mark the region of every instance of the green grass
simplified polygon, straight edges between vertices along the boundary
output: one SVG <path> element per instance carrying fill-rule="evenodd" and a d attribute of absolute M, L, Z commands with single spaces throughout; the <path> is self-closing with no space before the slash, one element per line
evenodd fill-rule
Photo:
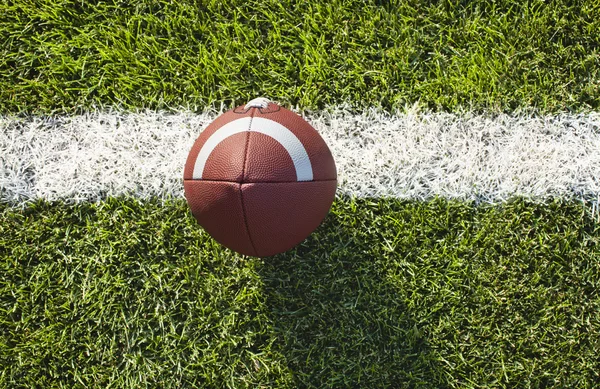
<path fill-rule="evenodd" d="M 312 387 L 417 388 L 544 387 L 593 388 L 600 380 L 600 228 L 581 204 L 555 202 L 543 205 L 516 200 L 494 207 L 439 200 L 419 202 L 338 199 L 325 223 L 297 249 L 268 259 L 244 258 L 220 247 L 197 226 L 182 200 L 161 203 L 119 198 L 95 204 L 68 205 L 39 202 L 21 210 L 0 203 L 0 388 L 55 388 Z M 130 110 L 183 108 L 202 109 L 207 105 L 238 104 L 262 94 L 303 109 L 343 103 L 394 109 L 417 103 L 433 110 L 578 111 L 600 110 L 600 5 L 596 0 L 566 1 L 344 1 L 130 1 L 18 0 L 0 2 L 0 114 L 73 114 L 98 107 Z"/>
<path fill-rule="evenodd" d="M 195 223 L 182 200 L 166 202 L 111 199 L 103 203 L 74 205 L 37 203 L 21 211 L 2 205 L 0 214 L 0 387 L 178 388 L 183 387 L 368 387 L 476 388 L 481 387 L 547 387 L 592 388 L 599 382 L 600 316 L 600 228 L 580 204 L 555 202 L 538 206 L 518 199 L 495 208 L 440 200 L 424 202 L 338 199 L 324 225 L 292 252 L 265 259 L 243 258 L 217 245 Z"/>
<path fill-rule="evenodd" d="M 348 102 L 356 106 L 380 106 L 388 110 L 418 103 L 434 110 L 470 109 L 500 111 L 531 109 L 545 111 L 600 109 L 600 6 L 597 0 L 565 1 L 422 1 L 272 1 L 268 0 L 196 1 L 120 1 L 86 2 L 71 0 L 19 0 L 0 2 L 0 113 L 74 113 L 97 107 L 114 106 L 125 109 L 186 107 L 201 110 L 206 104 L 241 103 L 260 94 L 307 109 Z"/>

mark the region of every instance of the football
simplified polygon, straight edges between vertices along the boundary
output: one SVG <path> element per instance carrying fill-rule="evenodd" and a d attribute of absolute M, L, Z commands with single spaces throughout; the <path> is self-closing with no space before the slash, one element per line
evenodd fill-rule
<path fill-rule="evenodd" d="M 193 215 L 201 226 L 220 244 L 244 255 L 262 257 L 270 256 L 289 250 L 304 240 L 317 228 L 328 213 L 335 197 L 337 178 L 335 163 L 331 152 L 324 140 L 312 126 L 299 115 L 264 98 L 257 98 L 246 104 L 226 112 L 215 119 L 198 137 L 191 148 L 184 168 L 184 190 L 186 199 Z"/>

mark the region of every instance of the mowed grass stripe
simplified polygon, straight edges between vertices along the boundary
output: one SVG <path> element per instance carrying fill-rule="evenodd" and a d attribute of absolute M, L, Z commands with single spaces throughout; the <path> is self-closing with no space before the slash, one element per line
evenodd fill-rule
<path fill-rule="evenodd" d="M 596 0 L 566 1 L 489 1 L 449 2 L 410 1 L 374 2 L 338 0 L 289 1 L 235 0 L 225 2 L 165 1 L 112 1 L 94 2 L 42 0 L 34 2 L 20 0 L 0 3 L 0 112 L 29 114 L 82 112 L 97 107 L 188 109 L 224 102 L 230 105 L 262 95 L 277 96 L 284 102 L 309 109 L 348 102 L 357 107 L 374 104 L 390 110 L 419 102 L 429 109 L 454 111 L 464 107 L 477 110 L 512 111 L 526 108 L 545 112 L 594 110 L 600 108 L 600 33 L 600 7 Z"/>
<path fill-rule="evenodd" d="M 441 200 L 418 202 L 378 199 L 338 199 L 323 225 L 303 243 L 288 253 L 265 259 L 245 258 L 220 247 L 196 225 L 183 200 L 167 202 L 114 198 L 104 202 L 69 205 L 39 202 L 20 211 L 0 205 L 0 358 L 2 387 L 88 387 L 92 388 L 269 387 L 417 387 L 440 388 L 511 387 L 594 387 L 600 378 L 597 352 L 600 346 L 600 305 L 599 228 L 578 203 L 557 202 L 541 205 L 515 200 L 496 207 Z"/>
<path fill-rule="evenodd" d="M 436 196 L 496 203 L 518 196 L 541 200 L 553 197 L 598 202 L 600 187 L 597 177 L 600 170 L 600 115 L 596 113 L 573 115 L 490 115 L 434 113 L 411 110 L 393 115 L 371 108 L 355 114 L 340 107 L 307 113 L 306 118 L 326 140 L 335 158 L 339 179 L 339 195 L 362 197 L 391 197 L 409 199 L 428 199 Z M 183 167 L 194 140 L 219 113 L 214 111 L 197 114 L 182 112 L 175 114 L 147 111 L 143 113 L 89 113 L 85 115 L 23 118 L 0 116 L 0 200 L 15 204 L 38 200 L 96 201 L 111 196 L 131 195 L 140 198 L 161 197 L 182 197 Z"/>

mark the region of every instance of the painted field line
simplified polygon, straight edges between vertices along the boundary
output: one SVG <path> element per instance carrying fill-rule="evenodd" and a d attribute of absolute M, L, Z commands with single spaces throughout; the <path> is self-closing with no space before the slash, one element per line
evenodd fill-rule
<path fill-rule="evenodd" d="M 374 110 L 351 114 L 340 107 L 309 114 L 305 117 L 324 137 L 333 152 L 338 168 L 340 194 L 362 197 L 393 197 L 411 199 L 425 199 L 434 196 L 492 202 L 501 202 L 515 195 L 536 199 L 559 197 L 597 201 L 600 197 L 600 114 L 537 116 L 513 115 L 485 116 L 486 115 L 411 112 L 393 115 Z M 79 116 L 18 118 L 0 115 L 0 201 L 19 204 L 40 198 L 49 200 L 94 201 L 111 196 L 132 195 L 140 198 L 182 196 L 183 165 L 194 139 L 219 113 L 212 111 L 199 114 L 184 112 L 169 114 L 154 112 L 132 113 L 108 113 L 94 112 Z"/>

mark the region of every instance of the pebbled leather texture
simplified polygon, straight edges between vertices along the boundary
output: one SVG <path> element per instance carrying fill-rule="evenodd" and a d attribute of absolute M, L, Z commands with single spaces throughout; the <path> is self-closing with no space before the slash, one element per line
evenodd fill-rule
<path fill-rule="evenodd" d="M 281 124 L 295 134 L 296 136 L 304 146 L 309 156 L 313 169 L 315 181 L 335 179 L 337 175 L 334 159 L 326 143 L 316 130 L 305 120 L 299 115 L 285 108 L 282 107 L 278 110 L 266 113 L 258 111 L 254 113 L 254 117 L 260 117 L 275 121 Z"/>
<path fill-rule="evenodd" d="M 248 140 L 248 147 L 246 157 L 246 163 L 243 182 L 291 182 L 296 181 L 297 175 L 290 155 L 282 145 L 272 138 L 266 135 L 255 132 L 250 132 Z"/>
<path fill-rule="evenodd" d="M 246 132 L 235 134 L 225 139 L 213 150 L 208 159 L 204 168 L 204 173 L 202 179 L 211 180 L 237 182 L 241 183 L 244 177 L 243 175 L 245 160 L 246 149 L 250 132 Z"/>
<path fill-rule="evenodd" d="M 258 255 L 253 248 L 248 232 L 241 197 L 241 184 L 218 181 L 192 180 L 184 180 L 184 192 L 192 213 L 198 222 L 216 241 L 233 250 L 251 256 Z"/>
<path fill-rule="evenodd" d="M 280 183 L 254 183 L 242 184 L 242 197 L 245 210 L 246 221 L 252 242 L 258 256 L 263 257 L 272 255 L 289 250 L 307 238 L 320 224 L 326 216 L 335 197 L 336 180 L 329 181 Z"/>
<path fill-rule="evenodd" d="M 245 255 L 265 257 L 286 251 L 303 241 L 320 224 L 327 214 L 335 197 L 337 172 L 332 154 L 324 141 L 315 129 L 297 114 L 271 102 L 266 108 L 250 108 L 238 107 L 221 115 L 202 132 L 191 148 L 184 170 L 184 185 L 185 195 L 193 215 L 202 227 L 222 245 Z M 193 169 L 199 152 L 210 136 L 227 123 L 243 117 L 260 117 L 277 122 L 293 133 L 305 150 L 313 170 L 313 181 L 297 181 L 297 172 L 289 152 L 276 140 L 270 136 L 257 131 L 246 131 L 229 136 L 220 142 L 208 155 L 201 179 L 193 179 Z"/>
<path fill-rule="evenodd" d="M 224 125 L 234 120 L 245 117 L 251 117 L 253 113 L 253 109 L 251 109 L 244 113 L 236 113 L 232 110 L 226 112 L 219 116 L 202 131 L 194 143 L 189 153 L 185 164 L 184 173 L 184 179 L 187 180 L 192 179 L 195 161 L 202 147 L 211 135 Z"/>

